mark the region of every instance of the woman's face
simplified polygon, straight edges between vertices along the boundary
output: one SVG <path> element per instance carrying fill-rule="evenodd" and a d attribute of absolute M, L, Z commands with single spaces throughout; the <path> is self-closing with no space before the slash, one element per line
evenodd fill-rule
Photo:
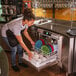
<path fill-rule="evenodd" d="M 33 24 L 35 20 L 33 19 L 29 21 L 27 20 L 25 20 L 25 23 L 29 26 L 33 25 Z"/>

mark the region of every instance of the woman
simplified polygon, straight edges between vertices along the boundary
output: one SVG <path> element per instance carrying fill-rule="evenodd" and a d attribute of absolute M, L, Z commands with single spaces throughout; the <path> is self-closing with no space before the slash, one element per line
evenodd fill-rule
<path fill-rule="evenodd" d="M 26 67 L 28 66 L 26 65 L 23 63 L 22 64 L 22 59 L 21 58 L 23 53 L 22 48 L 28 53 L 28 56 L 30 60 L 32 58 L 32 54 L 25 44 L 24 43 L 22 39 L 21 32 L 24 28 L 26 30 L 23 31 L 24 35 L 25 37 L 26 35 L 26 38 L 30 41 L 33 46 L 34 44 L 34 42 L 29 35 L 27 31 L 28 27 L 32 26 L 34 22 L 35 18 L 34 14 L 33 14 L 31 9 L 27 8 L 24 10 L 23 17 L 24 18 L 20 18 L 12 21 L 6 24 L 2 27 L 2 36 L 6 43 L 7 43 L 11 50 L 11 54 L 12 66 L 13 70 L 18 71 L 19 71 L 19 69 L 16 64 L 16 53 L 18 50 L 19 61 L 19 65 Z M 7 38 L 6 31 L 9 29 L 13 32 L 17 39 L 19 43 L 17 46 L 13 47 L 10 46 Z"/>

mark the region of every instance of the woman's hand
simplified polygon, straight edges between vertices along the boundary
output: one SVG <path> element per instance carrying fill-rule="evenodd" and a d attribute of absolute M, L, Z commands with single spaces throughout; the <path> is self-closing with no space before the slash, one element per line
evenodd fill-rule
<path fill-rule="evenodd" d="M 31 44 L 34 49 L 35 42 L 32 41 Z"/>
<path fill-rule="evenodd" d="M 29 50 L 28 54 L 29 60 L 31 60 L 33 56 L 33 55 Z"/>
<path fill-rule="evenodd" d="M 28 54 L 28 56 L 30 61 L 33 56 L 31 52 L 28 48 L 23 41 L 21 36 L 16 36 L 17 39 L 22 47 Z"/>

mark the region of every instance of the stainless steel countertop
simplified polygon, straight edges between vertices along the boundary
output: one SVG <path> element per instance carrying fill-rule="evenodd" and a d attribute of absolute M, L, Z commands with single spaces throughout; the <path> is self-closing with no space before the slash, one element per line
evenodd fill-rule
<path fill-rule="evenodd" d="M 71 29 L 71 21 L 59 20 L 53 19 L 49 19 L 53 21 L 52 22 L 40 25 L 36 25 L 36 27 L 44 29 L 49 30 L 53 32 L 61 34 L 69 37 L 69 35 L 67 33 L 68 30 Z M 72 28 L 76 29 L 76 22 L 73 22 L 73 24 Z"/>

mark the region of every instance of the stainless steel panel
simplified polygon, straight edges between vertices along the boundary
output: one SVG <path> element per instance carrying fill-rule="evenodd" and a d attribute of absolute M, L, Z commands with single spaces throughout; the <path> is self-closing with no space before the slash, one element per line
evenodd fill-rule
<path fill-rule="evenodd" d="M 73 66 L 73 72 L 76 72 L 76 38 L 75 36 L 74 43 L 74 54 L 73 59 L 74 57 L 73 61 L 74 59 Z"/>
<path fill-rule="evenodd" d="M 72 73 L 73 71 L 73 50 L 74 42 L 74 38 L 70 38 L 69 43 L 70 41 L 69 46 L 69 50 L 68 63 L 68 73 Z"/>
<path fill-rule="evenodd" d="M 62 65 L 65 71 L 66 70 L 67 72 L 68 68 L 68 61 L 69 49 L 69 38 L 64 36 L 63 38 L 62 45 L 62 55 L 61 59 Z"/>
<path fill-rule="evenodd" d="M 59 61 L 58 65 L 62 68 L 62 64 L 61 60 L 62 54 L 62 42 L 63 36 L 60 36 L 58 42 L 58 60 L 59 58 L 58 62 Z"/>

